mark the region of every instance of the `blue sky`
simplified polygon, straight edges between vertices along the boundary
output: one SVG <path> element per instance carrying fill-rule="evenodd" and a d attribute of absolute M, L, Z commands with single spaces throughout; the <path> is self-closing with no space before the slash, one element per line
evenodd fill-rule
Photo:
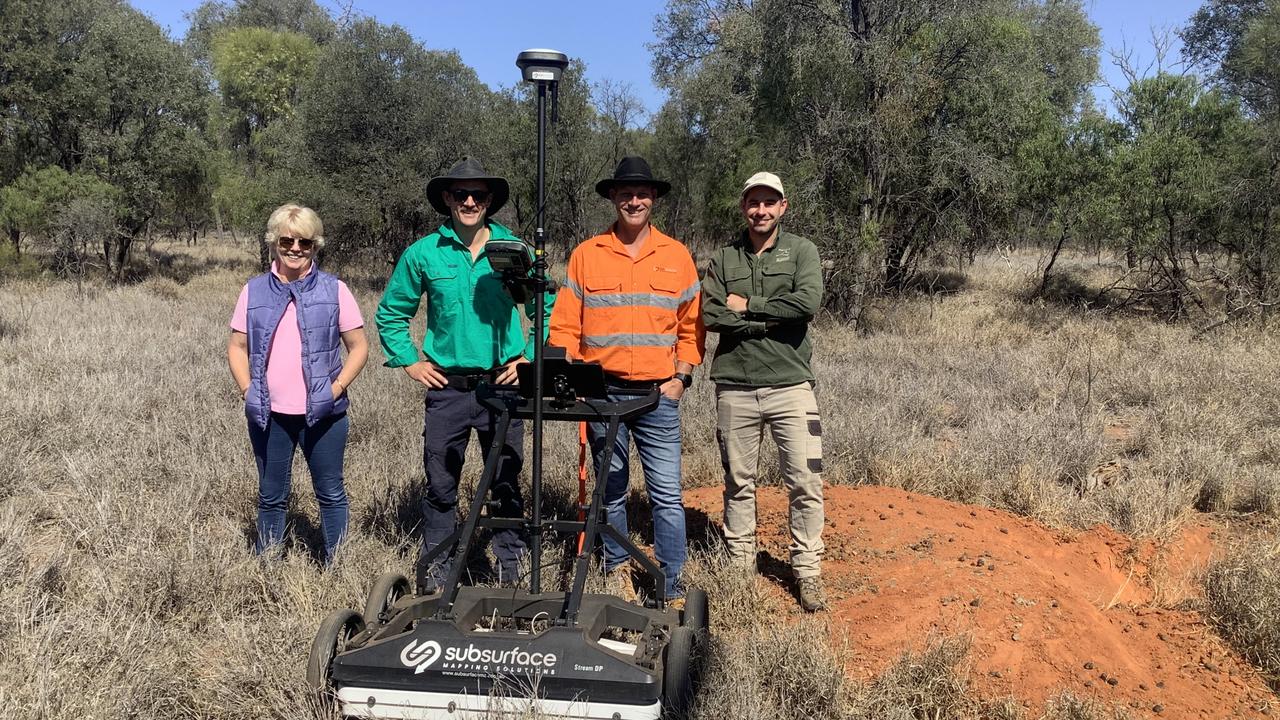
<path fill-rule="evenodd" d="M 520 79 L 513 60 L 521 50 L 532 47 L 552 47 L 587 62 L 589 80 L 596 82 L 606 79 L 630 84 L 650 112 L 658 110 L 664 98 L 651 82 L 649 43 L 654 42 L 653 21 L 665 8 L 665 0 L 633 0 L 621 3 L 584 0 L 489 0 L 485 2 L 355 0 L 355 10 L 384 22 L 402 25 L 429 48 L 457 50 L 463 61 L 475 69 L 482 80 L 494 88 L 510 86 Z M 1129 45 L 1140 68 L 1152 62 L 1151 29 L 1180 28 L 1202 4 L 1202 0 L 1093 0 L 1088 3 L 1090 15 L 1102 31 L 1104 75 L 1115 85 L 1124 85 L 1121 73 L 1114 67 L 1107 51 Z M 172 36 L 180 39 L 188 25 L 183 15 L 200 4 L 199 0 L 130 0 L 132 4 L 169 29 Z M 1105 104 L 1111 93 L 1101 87 L 1096 92 Z M 1177 63 L 1179 59 L 1176 43 L 1167 61 Z M 337 7 L 329 0 L 319 0 L 323 6 Z"/>

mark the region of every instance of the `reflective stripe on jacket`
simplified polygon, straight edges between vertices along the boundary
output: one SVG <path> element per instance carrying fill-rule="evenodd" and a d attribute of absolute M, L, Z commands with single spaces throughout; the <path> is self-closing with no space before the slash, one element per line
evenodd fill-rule
<path fill-rule="evenodd" d="M 585 240 L 573 251 L 568 264 L 566 282 L 559 292 L 551 321 L 550 344 L 560 346 L 589 362 L 600 362 L 608 373 L 630 380 L 657 380 L 671 377 L 677 360 L 699 365 L 703 359 L 705 334 L 700 311 L 701 292 L 698 271 L 685 245 L 650 226 L 650 231 L 638 257 L 633 258 L 612 231 Z"/>

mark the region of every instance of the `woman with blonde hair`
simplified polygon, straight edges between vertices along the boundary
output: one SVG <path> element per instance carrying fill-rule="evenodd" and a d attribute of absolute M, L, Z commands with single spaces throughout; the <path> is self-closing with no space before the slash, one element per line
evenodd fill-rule
<path fill-rule="evenodd" d="M 294 452 L 301 445 L 320 510 L 326 564 L 330 563 L 348 525 L 348 503 L 343 481 L 343 459 L 348 432 L 348 389 L 367 361 L 368 349 L 360 309 L 346 284 L 320 269 L 313 256 L 324 244 L 322 222 L 312 209 L 289 203 L 276 209 L 270 216 L 264 238 L 274 258 L 269 271 L 250 279 L 241 291 L 231 319 L 228 357 L 231 373 L 244 398 L 249 432 L 259 477 L 256 553 L 282 542 Z M 348 351 L 344 364 L 340 346 Z"/>

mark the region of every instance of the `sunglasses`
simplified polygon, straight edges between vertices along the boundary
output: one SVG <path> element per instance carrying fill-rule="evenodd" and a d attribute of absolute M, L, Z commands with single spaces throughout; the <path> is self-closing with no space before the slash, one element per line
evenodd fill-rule
<path fill-rule="evenodd" d="M 465 202 L 468 197 L 473 198 L 478 205 L 487 202 L 491 196 L 491 192 L 487 190 L 477 189 L 450 189 L 449 193 L 455 201 L 460 203 Z"/>
<path fill-rule="evenodd" d="M 296 246 L 300 250 L 307 251 L 313 248 L 313 240 L 309 238 L 294 238 L 286 236 L 280 236 L 278 239 L 278 248 L 283 251 L 288 250 Z"/>

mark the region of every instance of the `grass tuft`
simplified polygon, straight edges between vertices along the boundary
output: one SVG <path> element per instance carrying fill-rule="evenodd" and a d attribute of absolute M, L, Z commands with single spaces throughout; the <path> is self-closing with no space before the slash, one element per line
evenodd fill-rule
<path fill-rule="evenodd" d="M 1280 542 L 1256 540 L 1238 545 L 1228 556 L 1211 565 L 1204 578 L 1205 600 L 1210 621 L 1230 644 L 1263 672 L 1274 689 L 1280 690 L 1280 573 L 1277 569 L 1280 558 Z"/>

